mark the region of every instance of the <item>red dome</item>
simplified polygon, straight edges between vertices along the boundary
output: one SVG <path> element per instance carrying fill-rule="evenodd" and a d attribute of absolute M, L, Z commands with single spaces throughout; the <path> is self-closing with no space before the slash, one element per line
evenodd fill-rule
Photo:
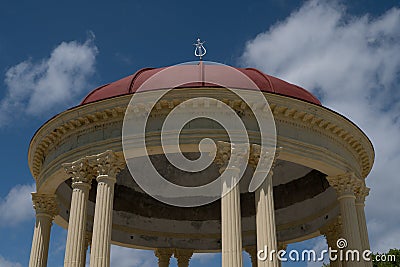
<path fill-rule="evenodd" d="M 195 64 L 197 65 L 179 65 L 169 68 L 145 68 L 138 71 L 134 74 L 114 82 L 98 87 L 87 95 L 80 104 L 85 104 L 96 101 L 118 96 L 135 93 L 141 87 L 140 91 L 163 89 L 170 88 L 171 85 L 182 88 L 185 87 L 221 87 L 219 84 L 229 88 L 250 89 L 243 80 L 243 75 L 232 75 L 232 70 L 238 70 L 252 80 L 261 91 L 283 95 L 295 98 L 319 105 L 322 103 L 312 94 L 306 90 L 298 86 L 269 75 L 265 74 L 258 70 L 253 68 L 233 68 L 222 65 Z M 182 77 L 199 77 L 200 72 L 202 76 L 202 79 L 215 81 L 215 83 L 195 82 L 181 84 Z M 151 83 L 151 86 L 142 86 L 145 82 L 148 82 L 151 77 L 157 77 L 156 81 Z M 167 69 L 171 70 L 164 73 L 167 75 L 162 75 L 161 71 Z M 201 66 L 203 71 L 199 71 Z M 161 74 L 155 76 L 158 72 Z"/>

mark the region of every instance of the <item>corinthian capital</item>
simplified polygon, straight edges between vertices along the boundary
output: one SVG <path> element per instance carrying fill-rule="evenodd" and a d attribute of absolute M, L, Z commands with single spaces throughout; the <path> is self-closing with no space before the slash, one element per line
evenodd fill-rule
<path fill-rule="evenodd" d="M 339 217 L 338 217 L 331 221 L 320 229 L 320 233 L 324 235 L 326 238 L 329 246 L 333 248 L 336 247 L 336 241 L 341 237 L 342 231 L 342 223 L 340 215 Z"/>
<path fill-rule="evenodd" d="M 258 167 L 258 171 L 268 171 L 268 169 L 273 169 L 274 166 L 279 155 L 281 148 L 267 148 L 256 144 L 252 144 L 251 147 L 251 151 L 249 160 L 249 164 L 254 168 Z"/>
<path fill-rule="evenodd" d="M 171 257 L 174 252 L 174 250 L 170 248 L 156 248 L 154 252 L 156 257 L 158 258 L 159 263 L 165 263 L 163 264 L 169 263 Z"/>
<path fill-rule="evenodd" d="M 91 166 L 95 172 L 97 176 L 110 176 L 115 178 L 119 171 L 124 168 L 125 164 L 125 162 L 123 158 L 122 157 L 118 157 L 115 153 L 110 150 L 108 150 L 104 152 L 97 155 L 89 156 L 88 158 L 90 167 Z"/>
<path fill-rule="evenodd" d="M 78 160 L 71 163 L 66 163 L 62 165 L 64 168 L 67 174 L 71 177 L 72 181 L 72 187 L 75 188 L 81 185 L 90 188 L 91 182 L 94 175 L 93 173 L 93 169 L 89 166 L 88 160 L 87 158 L 83 158 Z"/>
<path fill-rule="evenodd" d="M 37 214 L 45 214 L 53 218 L 59 213 L 58 204 L 56 197 L 56 195 L 52 194 L 48 194 L 32 193 L 32 198 L 33 206 Z"/>
<path fill-rule="evenodd" d="M 356 190 L 360 187 L 360 183 L 362 183 L 362 180 L 356 177 L 354 173 L 344 173 L 344 174 L 333 176 L 327 176 L 326 178 L 331 186 L 335 189 L 339 197 L 340 196 L 346 194 L 355 194 Z"/>
<path fill-rule="evenodd" d="M 365 181 L 362 181 L 356 189 L 355 191 L 356 201 L 358 203 L 362 203 L 362 205 L 365 201 L 365 198 L 369 195 L 370 189 L 365 185 Z"/>
<path fill-rule="evenodd" d="M 194 252 L 194 250 L 188 249 L 175 249 L 174 254 L 174 255 L 178 262 L 178 266 L 188 266 L 189 264 L 189 262 Z"/>
<path fill-rule="evenodd" d="M 226 168 L 246 168 L 248 160 L 249 150 L 249 144 L 237 144 L 218 141 L 217 144 L 217 151 L 215 160 L 214 160 L 217 165 L 221 166 L 222 170 Z"/>

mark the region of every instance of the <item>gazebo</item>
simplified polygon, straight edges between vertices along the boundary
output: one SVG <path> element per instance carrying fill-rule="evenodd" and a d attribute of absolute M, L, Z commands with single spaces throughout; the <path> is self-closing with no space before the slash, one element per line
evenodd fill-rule
<path fill-rule="evenodd" d="M 90 266 L 110 266 L 110 245 L 153 250 L 161 266 L 168 266 L 172 256 L 176 257 L 179 267 L 187 267 L 193 253 L 222 252 L 222 266 L 242 266 L 242 250 L 250 254 L 253 266 L 276 266 L 280 264 L 276 254 L 269 260 L 260 260 L 260 251 L 267 247 L 269 251 L 284 250 L 288 244 L 325 234 L 329 247 L 336 248 L 338 238 L 344 238 L 348 243 L 346 248 L 362 251 L 370 248 L 364 210 L 364 201 L 369 191 L 364 182 L 373 165 L 374 151 L 371 143 L 365 134 L 347 118 L 323 106 L 314 95 L 302 88 L 252 68 L 234 68 L 222 65 L 197 62 L 172 67 L 142 69 L 127 77 L 95 89 L 85 97 L 81 103 L 53 117 L 38 129 L 31 141 L 28 156 L 29 166 L 36 183 L 36 191 L 32 196 L 36 217 L 29 267 L 45 267 L 47 263 L 51 226 L 53 222 L 68 230 L 64 266 L 85 266 L 87 249 L 90 245 Z M 238 146 L 230 140 L 220 125 L 204 119 L 190 121 L 180 133 L 180 148 L 187 159 L 196 159 L 199 155 L 199 142 L 206 137 L 217 142 L 215 161 L 206 169 L 193 174 L 180 170 L 169 163 L 160 140 L 162 124 L 170 112 L 185 101 L 200 97 L 213 98 L 219 102 L 198 101 L 190 106 L 194 114 L 202 110 L 218 113 L 220 102 L 228 106 L 240 117 L 249 133 L 249 145 L 242 159 L 246 164 L 242 179 L 220 198 L 199 206 L 192 205 L 183 207 L 160 201 L 147 193 L 133 176 L 124 152 L 123 127 L 127 112 L 131 109 L 138 115 L 147 114 L 149 118 L 146 146 L 148 155 L 156 170 L 171 181 L 188 186 L 208 183 L 229 168 L 228 162 Z M 276 153 L 265 155 L 260 142 L 260 129 L 252 112 L 253 106 L 231 92 L 232 88 L 246 95 L 261 94 L 269 104 L 263 109 L 272 115 L 276 131 Z M 247 190 L 260 159 L 270 156 L 272 165 L 269 171 L 257 173 L 265 177 L 262 183 L 253 193 Z M 147 102 L 153 95 L 169 90 L 155 106 Z M 144 101 L 128 108 L 133 95 L 141 95 Z M 240 77 L 246 77 L 258 90 L 244 87 Z M 345 266 L 372 266 L 371 262 L 347 262 Z M 196 81 L 182 83 L 182 77 L 194 77 Z M 340 261 L 333 261 L 330 266 L 342 266 Z M 231 176 L 240 176 L 232 167 Z"/>

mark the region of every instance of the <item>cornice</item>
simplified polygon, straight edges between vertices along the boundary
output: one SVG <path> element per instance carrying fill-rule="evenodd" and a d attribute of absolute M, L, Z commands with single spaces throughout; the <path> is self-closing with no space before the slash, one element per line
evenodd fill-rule
<path fill-rule="evenodd" d="M 350 121 L 342 116 L 326 108 L 288 97 L 269 93 L 264 93 L 269 103 L 276 122 L 288 123 L 294 126 L 315 131 L 322 135 L 339 144 L 350 152 L 360 167 L 359 172 L 364 179 L 371 170 L 374 159 L 374 152 L 371 143 L 362 131 Z M 83 131 L 87 131 L 96 126 L 117 121 L 122 122 L 126 108 L 132 95 L 126 95 L 91 103 L 86 105 L 75 107 L 57 115 L 43 125 L 36 133 L 31 142 L 28 155 L 29 166 L 36 180 L 41 171 L 44 160 L 50 150 L 69 136 Z M 245 111 L 248 107 L 243 101 L 239 100 L 232 101 L 214 88 L 211 90 L 206 88 L 204 89 L 198 89 L 189 91 L 189 95 L 196 95 L 206 93 L 216 97 L 234 109 L 241 112 Z M 175 96 L 171 99 L 165 100 L 155 106 L 155 110 L 172 109 L 188 98 L 188 94 L 182 94 L 181 99 Z M 148 111 L 152 103 L 145 103 L 135 108 L 134 112 Z"/>

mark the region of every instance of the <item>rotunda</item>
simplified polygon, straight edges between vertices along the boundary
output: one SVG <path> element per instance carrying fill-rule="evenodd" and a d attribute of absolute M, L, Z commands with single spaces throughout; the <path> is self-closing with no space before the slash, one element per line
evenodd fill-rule
<path fill-rule="evenodd" d="M 349 119 L 323 106 L 316 96 L 302 88 L 252 68 L 234 68 L 222 65 L 199 62 L 163 68 L 146 68 L 119 80 L 96 88 L 85 97 L 80 104 L 56 115 L 39 128 L 31 140 L 28 156 L 29 167 L 36 182 L 36 192 L 31 194 L 36 213 L 36 220 L 29 267 L 46 267 L 52 221 L 68 230 L 64 266 L 85 266 L 86 252 L 90 245 L 90 266 L 110 266 L 110 245 L 153 250 L 161 266 L 168 266 L 172 256 L 176 257 L 180 267 L 188 266 L 193 253 L 222 252 L 222 266 L 242 266 L 242 250 L 250 254 L 253 266 L 279 266 L 276 253 L 270 260 L 261 260 L 260 256 L 266 247 L 269 251 L 284 250 L 288 244 L 305 240 L 324 234 L 330 247 L 335 248 L 338 238 L 345 238 L 348 243 L 347 249 L 367 250 L 369 245 L 363 202 L 369 191 L 364 182 L 374 162 L 374 149 L 368 137 Z M 137 116 L 148 115 L 146 138 L 146 150 L 154 168 L 171 182 L 190 187 L 208 184 L 226 170 L 234 149 L 238 144 L 233 143 L 221 125 L 203 118 L 189 121 L 180 132 L 179 146 L 186 159 L 193 160 L 199 158 L 199 144 L 205 137 L 214 140 L 217 148 L 214 162 L 200 172 L 186 172 L 170 164 L 160 137 L 164 121 L 173 110 L 187 100 L 203 97 L 219 100 L 214 104 L 203 100 L 190 104 L 193 113 L 207 110 L 214 113 L 219 113 L 219 103 L 226 105 L 241 119 L 249 135 L 249 147 L 243 160 L 246 164 L 240 181 L 228 192 L 221 197 L 203 205 L 182 207 L 161 201 L 147 192 L 132 174 L 124 148 L 123 128 L 133 95 L 141 95 L 142 102 L 131 107 Z M 272 157 L 271 170 L 257 173 L 263 177 L 262 184 L 253 191 L 248 189 L 259 162 L 265 156 L 260 141 L 260 126 L 252 111 L 256 106 L 245 102 L 229 89 L 251 96 L 259 92 L 269 105 L 265 107 L 273 116 L 273 122 L 276 132 L 276 151 Z M 154 94 L 165 93 L 157 103 L 148 103 Z M 346 266 L 373 266 L 366 262 L 348 262 Z M 135 163 L 144 155 L 132 156 Z M 341 266 L 338 260 L 330 266 Z M 243 82 L 243 76 L 251 82 Z"/>

